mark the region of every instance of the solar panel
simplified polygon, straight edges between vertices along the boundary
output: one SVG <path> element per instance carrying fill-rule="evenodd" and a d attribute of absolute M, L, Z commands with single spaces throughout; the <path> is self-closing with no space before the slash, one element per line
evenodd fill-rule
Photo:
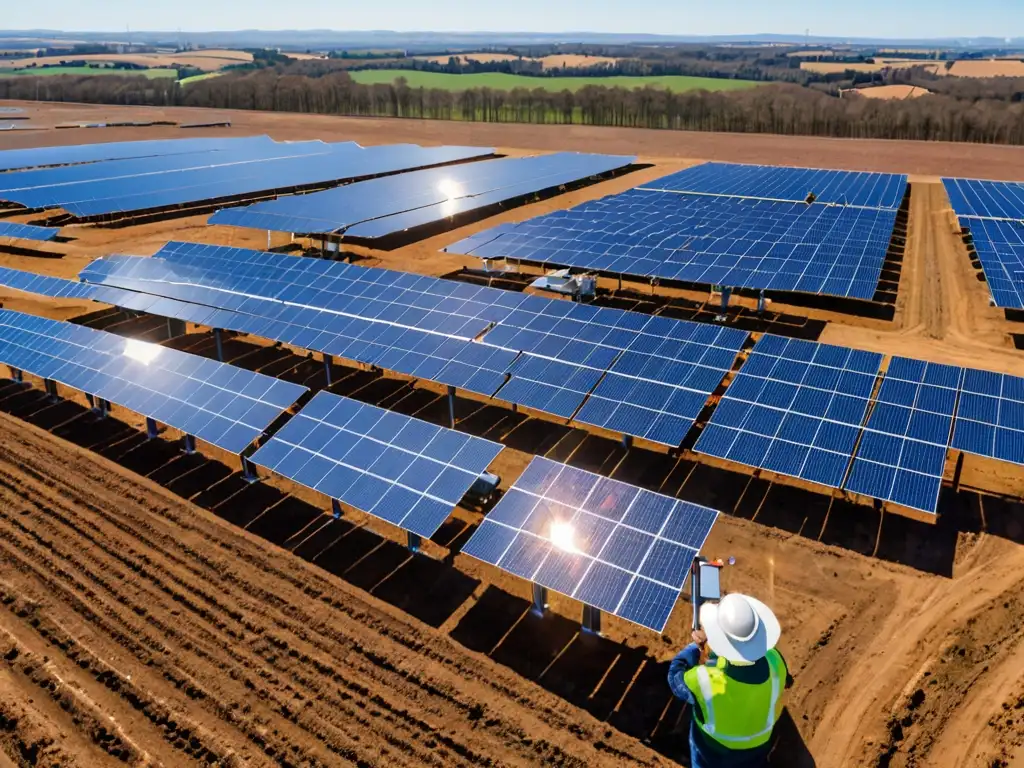
<path fill-rule="evenodd" d="M 970 231 L 994 304 L 1000 308 L 1024 309 L 1024 224 L 1018 221 L 1007 221 L 991 219 L 960 217 L 961 228 Z"/>
<path fill-rule="evenodd" d="M 655 631 L 663 631 L 685 581 L 693 557 L 699 553 L 718 515 L 717 511 L 649 491 L 536 456 L 516 483 L 507 491 L 463 548 L 461 552 L 508 572 Z"/>
<path fill-rule="evenodd" d="M 66 385 L 127 408 L 238 455 L 307 390 L 301 386 L 164 347 L 100 331 L 7 310 L 0 310 L 0 363 Z"/>
<path fill-rule="evenodd" d="M 499 231 L 482 233 L 448 247 L 447 251 L 487 259 L 510 259 L 662 280 L 836 296 L 871 300 L 875 294 L 894 228 L 897 211 L 683 194 L 636 189 L 510 226 L 502 224 Z"/>
<path fill-rule="evenodd" d="M 903 175 L 802 168 L 749 165 L 709 162 L 676 173 L 651 182 L 642 188 L 689 193 L 723 195 L 803 202 L 813 193 L 816 202 L 868 207 L 895 209 L 900 206 L 907 187 L 907 177 Z"/>
<path fill-rule="evenodd" d="M 730 385 L 694 447 L 694 451 L 835 488 L 841 487 L 865 417 L 883 355 L 824 344 L 766 335 L 760 339 Z"/>
<path fill-rule="evenodd" d="M 894 356 L 890 363 L 860 444 L 846 486 L 847 490 L 934 514 L 937 505 L 963 369 L 954 367 Z"/>
<path fill-rule="evenodd" d="M 440 427 L 409 417 L 322 391 L 252 456 L 251 462 L 427 539 L 432 536 L 502 449 L 500 444 Z"/>
<path fill-rule="evenodd" d="M 378 238 L 525 195 L 557 187 L 624 167 L 635 161 L 635 157 L 616 157 L 565 152 L 541 156 L 501 159 L 412 172 L 398 177 L 369 180 L 322 192 L 258 203 L 248 207 L 222 210 L 212 216 L 208 223 L 301 233 L 326 233 L 344 231 L 351 237 Z"/>
<path fill-rule="evenodd" d="M 954 210 L 960 216 L 1016 220 L 1024 220 L 1024 184 L 1015 182 L 994 181 L 973 179 L 943 178 L 942 181 Z"/>
<path fill-rule="evenodd" d="M 1024 464 L 1024 378 L 974 369 L 965 369 L 956 416 L 952 445 L 955 449 L 1016 464 Z"/>
<path fill-rule="evenodd" d="M 20 239 L 38 241 L 46 241 L 51 240 L 59 233 L 60 229 L 36 226 L 14 222 L 4 221 L 0 221 L 0 238 Z"/>
<path fill-rule="evenodd" d="M 48 276 L 4 267 L 0 267 L 0 286 L 24 292 L 56 298 L 92 298 L 98 287 L 81 282 Z"/>

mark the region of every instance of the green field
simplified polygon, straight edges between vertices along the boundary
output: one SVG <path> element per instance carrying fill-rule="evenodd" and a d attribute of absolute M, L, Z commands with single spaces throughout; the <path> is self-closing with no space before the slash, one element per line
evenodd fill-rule
<path fill-rule="evenodd" d="M 41 76 L 72 75 L 101 75 L 144 76 L 148 78 L 177 77 L 177 69 L 161 69 L 129 70 L 106 67 L 72 66 L 54 66 L 14 70 L 0 69 L 0 77 Z"/>
<path fill-rule="evenodd" d="M 649 86 L 680 92 L 698 89 L 713 91 L 745 89 L 759 85 L 756 81 L 680 76 L 634 76 L 580 77 L 535 77 L 502 73 L 451 74 L 408 70 L 376 69 L 349 72 L 356 82 L 366 84 L 389 84 L 399 77 L 405 77 L 411 87 L 433 88 L 454 91 L 485 87 L 497 90 L 511 90 L 515 88 L 540 88 L 551 91 L 576 91 L 588 85 L 629 88 Z"/>
<path fill-rule="evenodd" d="M 211 72 L 184 78 L 179 81 L 179 85 L 184 86 L 197 82 L 217 77 L 223 74 L 222 72 Z"/>

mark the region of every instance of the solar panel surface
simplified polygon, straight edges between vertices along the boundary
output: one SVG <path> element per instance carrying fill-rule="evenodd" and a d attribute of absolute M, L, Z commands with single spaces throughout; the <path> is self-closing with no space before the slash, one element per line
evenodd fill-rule
<path fill-rule="evenodd" d="M 888 367 L 846 484 L 848 490 L 933 514 L 936 510 L 963 369 L 895 356 Z"/>
<path fill-rule="evenodd" d="M 902 175 L 788 167 L 781 167 L 710 162 L 692 167 L 649 183 L 644 188 L 668 191 L 759 198 L 804 202 L 813 192 L 816 202 L 868 207 L 895 209 L 900 206 L 907 187 L 907 177 Z"/>
<path fill-rule="evenodd" d="M 92 298 L 98 287 L 81 282 L 48 276 L 4 267 L 0 267 L 0 286 L 25 292 L 56 298 Z"/>
<path fill-rule="evenodd" d="M 427 539 L 434 534 L 472 485 L 502 450 L 502 445 L 322 391 L 252 456 L 251 462 Z"/>
<path fill-rule="evenodd" d="M 664 628 L 684 583 L 693 557 L 699 553 L 719 512 L 536 456 L 516 483 L 508 490 L 462 549 L 463 553 L 602 610 L 661 633 Z"/>
<path fill-rule="evenodd" d="M 693 449 L 697 452 L 799 478 L 832 488 L 841 488 L 859 436 L 883 355 L 824 344 L 766 335 L 760 339 L 726 391 Z"/>
<path fill-rule="evenodd" d="M 324 233 L 345 231 L 352 237 L 377 238 L 524 195 L 567 184 L 629 165 L 636 158 L 572 153 L 558 153 L 552 155 L 501 159 L 412 172 L 398 177 L 369 180 L 322 192 L 264 202 L 247 207 L 219 211 L 210 218 L 209 223 L 300 233 Z"/>
<path fill-rule="evenodd" d="M 995 306 L 1013 309 L 1024 309 L 1024 226 L 1020 222 L 978 218 L 961 217 L 960 221 L 961 227 L 970 231 Z"/>
<path fill-rule="evenodd" d="M 1024 183 L 956 178 L 943 178 L 943 183 L 955 212 L 960 216 L 1017 220 L 1024 220 Z"/>
<path fill-rule="evenodd" d="M 51 228 L 6 221 L 0 221 L 0 238 L 21 239 L 41 242 L 53 239 L 59 232 L 60 228 Z"/>
<path fill-rule="evenodd" d="M 496 231 L 481 233 L 448 247 L 446 251 L 490 259 L 504 258 L 665 280 L 848 297 L 870 300 L 875 294 L 896 220 L 896 211 L 779 202 L 642 190 L 633 190 L 510 226 L 502 224 Z"/>
<path fill-rule="evenodd" d="M 952 443 L 954 449 L 1018 464 L 1024 464 L 1024 378 L 974 369 L 966 369 L 961 387 Z"/>
<path fill-rule="evenodd" d="M 269 427 L 284 409 L 292 405 L 307 388 L 239 368 L 156 345 L 83 327 L 0 309 L 0 362 L 40 377 L 53 380 L 148 416 L 232 453 L 240 453 Z"/>

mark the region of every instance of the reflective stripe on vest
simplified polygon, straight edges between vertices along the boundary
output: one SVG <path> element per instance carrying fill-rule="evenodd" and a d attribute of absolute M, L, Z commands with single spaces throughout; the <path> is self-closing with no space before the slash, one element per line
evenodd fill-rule
<path fill-rule="evenodd" d="M 710 738 L 728 748 L 735 749 L 750 749 L 766 743 L 781 713 L 781 694 L 784 687 L 785 666 L 777 652 L 772 649 L 765 657 L 769 667 L 769 679 L 760 684 L 750 685 L 728 678 L 725 672 L 726 662 L 720 658 L 715 667 L 700 665 L 688 671 L 684 676 L 684 680 L 699 704 L 705 722 L 697 721 L 697 725 Z M 721 717 L 716 717 L 716 706 L 720 708 Z"/>

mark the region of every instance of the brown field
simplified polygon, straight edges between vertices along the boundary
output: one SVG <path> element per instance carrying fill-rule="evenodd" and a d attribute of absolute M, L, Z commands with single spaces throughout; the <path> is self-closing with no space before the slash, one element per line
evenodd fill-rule
<path fill-rule="evenodd" d="M 857 95 L 869 98 L 890 100 L 895 99 L 917 98 L 932 93 L 923 87 L 904 85 L 889 85 L 850 89 L 842 91 L 844 96 Z"/>
<path fill-rule="evenodd" d="M 980 78 L 995 77 L 1024 77 L 1024 61 L 1000 59 L 1002 60 L 964 61 L 956 61 L 949 71 L 950 75 L 962 77 L 976 77 Z"/>
<path fill-rule="evenodd" d="M 253 61 L 252 54 L 240 51 L 210 49 L 205 50 L 177 53 L 96 54 L 82 55 L 62 55 L 33 58 L 0 60 L 0 68 L 20 69 L 30 66 L 58 65 L 65 61 L 114 62 L 124 62 L 152 68 L 169 67 L 175 65 L 190 66 L 206 71 L 215 71 L 229 65 Z"/>
<path fill-rule="evenodd" d="M 541 621 L 528 612 L 529 585 L 460 555 L 446 561 L 481 518 L 461 507 L 420 557 L 407 556 L 397 531 L 351 511 L 340 522 L 324 517 L 325 499 L 279 479 L 247 487 L 215 451 L 184 458 L 166 440 L 143 441 L 137 416 L 120 411 L 101 424 L 84 415 L 79 396 L 51 405 L 38 391 L 0 387 L 0 718 L 0 764 L 34 744 L 50 765 L 345 765 L 670 765 L 685 752 L 686 715 L 664 687 L 666 664 L 687 635 L 688 608 L 680 603 L 663 638 L 607 616 L 603 639 L 578 633 L 579 604 L 552 595 L 552 615 Z M 945 488 L 937 524 L 925 523 L 684 453 L 679 459 L 641 446 L 627 452 L 614 440 L 467 397 L 458 399 L 459 428 L 508 445 L 495 467 L 509 486 L 533 454 L 543 454 L 724 510 L 704 552 L 735 559 L 725 585 L 770 601 L 785 627 L 781 645 L 795 677 L 772 766 L 964 768 L 1024 765 L 1024 505 L 1024 473 L 1007 465 L 967 458 L 957 491 Z M 277 138 L 495 145 L 513 154 L 558 149 L 637 153 L 653 167 L 503 214 L 391 252 L 365 251 L 369 264 L 441 276 L 475 261 L 438 250 L 475 231 L 627 189 L 704 158 L 913 173 L 909 238 L 893 322 L 777 304 L 774 309 L 826 323 L 823 341 L 1024 375 L 1024 356 L 1007 337 L 1016 327 L 995 310 L 951 227 L 939 174 L 1024 179 L 1018 148 L 606 129 L 374 120 L 237 112 L 221 135 L 271 134 Z M 119 229 L 66 228 L 73 241 L 49 246 L 60 259 L 0 254 L 0 265 L 71 277 L 96 256 L 117 252 L 149 254 L 170 238 L 261 248 L 266 233 L 205 226 L 205 215 Z M 334 391 L 442 423 L 446 410 L 438 388 L 336 365 Z M 246 337 L 228 342 L 226 352 L 235 363 L 321 387 L 322 364 Z M 202 111 L 27 105 L 34 120 L 201 119 Z M 0 294 L 6 307 L 67 319 L 96 306 Z M 80 132 L 0 135 L 0 148 L 97 140 Z M 104 140 L 182 135 L 172 129 L 110 129 Z M 172 343 L 199 354 L 212 355 L 209 335 L 195 332 Z M 161 323 L 141 319 L 110 328 L 160 338 Z M 645 292 L 618 297 L 622 306 L 650 307 Z M 679 301 L 704 302 L 707 294 L 675 292 Z"/>
<path fill-rule="evenodd" d="M 568 54 L 552 55 L 535 59 L 504 53 L 467 53 L 457 57 L 464 62 L 474 60 L 483 63 L 499 61 L 529 60 L 540 61 L 545 69 L 596 66 L 616 63 L 617 59 L 609 57 Z M 415 58 L 436 63 L 447 64 L 451 56 L 423 56 Z"/>
<path fill-rule="evenodd" d="M 920 66 L 936 74 L 943 74 L 944 66 L 912 59 L 876 59 L 875 63 L 841 62 L 800 62 L 801 69 L 807 70 L 824 74 L 833 74 L 848 71 L 872 73 L 894 68 L 908 68 L 916 66 Z"/>

